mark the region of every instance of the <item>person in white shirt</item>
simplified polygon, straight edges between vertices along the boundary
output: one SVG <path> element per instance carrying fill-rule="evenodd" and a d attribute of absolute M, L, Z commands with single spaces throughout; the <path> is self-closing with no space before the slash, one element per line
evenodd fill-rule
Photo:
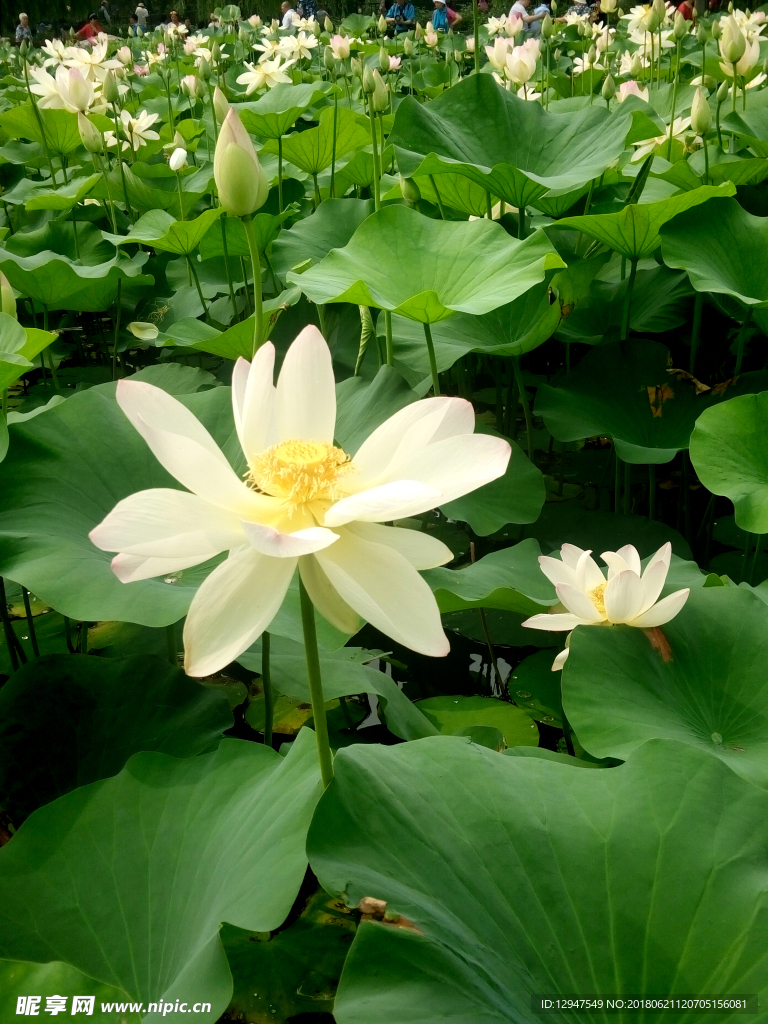
<path fill-rule="evenodd" d="M 283 29 L 290 29 L 293 25 L 293 19 L 296 13 L 294 9 L 288 1 L 289 0 L 283 0 L 280 10 L 281 10 L 282 20 L 281 25 Z"/>
<path fill-rule="evenodd" d="M 522 19 L 526 33 L 530 33 L 531 29 L 531 25 L 543 19 L 545 13 L 540 13 L 528 14 L 527 10 L 530 5 L 530 0 L 517 0 L 513 4 L 509 12 L 509 18 L 518 18 Z"/>
<path fill-rule="evenodd" d="M 136 18 L 139 26 L 143 32 L 146 28 L 148 16 L 148 10 L 143 2 L 139 2 L 135 12 Z"/>

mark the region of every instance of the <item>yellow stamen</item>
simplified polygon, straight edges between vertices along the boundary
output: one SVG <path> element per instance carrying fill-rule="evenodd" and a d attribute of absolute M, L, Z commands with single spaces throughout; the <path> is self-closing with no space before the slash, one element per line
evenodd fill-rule
<path fill-rule="evenodd" d="M 587 593 L 589 597 L 599 613 L 605 615 L 606 611 L 604 596 L 608 581 L 603 581 Z"/>
<path fill-rule="evenodd" d="M 350 457 L 341 449 L 327 443 L 301 440 L 288 440 L 263 451 L 251 461 L 246 477 L 247 483 L 256 490 L 285 500 L 294 506 L 321 499 L 334 500 L 338 498 L 337 482 L 351 467 Z"/>

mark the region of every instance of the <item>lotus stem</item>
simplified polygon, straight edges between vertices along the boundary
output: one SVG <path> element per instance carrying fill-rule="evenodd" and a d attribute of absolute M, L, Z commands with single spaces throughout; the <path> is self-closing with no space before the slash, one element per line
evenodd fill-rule
<path fill-rule="evenodd" d="M 679 79 L 679 75 L 681 51 L 681 41 L 677 39 L 676 50 L 676 65 L 673 92 L 669 134 L 669 138 L 667 146 L 667 154 L 666 159 L 671 162 L 671 155 L 677 95 Z"/>
<path fill-rule="evenodd" d="M 473 26 L 474 48 L 474 69 L 476 74 L 479 73 L 480 67 L 479 61 L 480 55 L 479 32 L 479 19 L 478 0 L 473 0 Z"/>
<path fill-rule="evenodd" d="M 516 380 L 519 393 L 519 401 L 523 408 L 526 427 L 527 443 L 527 451 L 529 460 L 533 462 L 532 429 L 532 420 L 529 406 L 523 382 L 519 356 L 513 356 L 512 361 L 513 369 Z"/>
<path fill-rule="evenodd" d="M 3 578 L 0 575 L 0 618 L 2 621 L 5 638 L 12 669 L 15 673 L 19 667 L 19 661 L 16 650 L 16 643 L 17 639 L 8 614 L 8 609 Z"/>
<path fill-rule="evenodd" d="M 736 361 L 734 369 L 734 376 L 737 376 L 741 371 L 742 363 L 747 331 L 752 317 L 752 308 L 750 307 L 747 311 L 737 337 L 737 348 Z"/>
<path fill-rule="evenodd" d="M 436 197 L 437 203 L 441 216 L 441 220 L 446 220 L 445 213 L 440 194 L 433 175 L 431 173 L 428 177 Z"/>
<path fill-rule="evenodd" d="M 177 182 L 179 199 L 180 209 L 180 220 L 184 221 L 185 219 L 183 197 L 183 193 L 181 181 L 181 176 L 179 171 L 176 171 Z"/>
<path fill-rule="evenodd" d="M 48 345 L 41 354 L 41 365 L 43 364 L 46 356 L 47 356 L 55 389 L 58 393 L 61 389 L 58 380 L 53 357 Z M 49 333 L 49 321 L 48 308 L 44 304 L 43 309 L 43 317 L 44 325 L 43 329 Z"/>
<path fill-rule="evenodd" d="M 49 168 L 53 185 L 57 185 L 53 164 L 48 145 L 46 133 L 40 112 L 29 84 L 28 62 L 24 58 L 24 73 L 26 86 L 29 97 L 41 135 L 44 151 Z"/>
<path fill-rule="evenodd" d="M 392 327 L 392 316 L 391 311 L 385 309 L 384 313 L 386 341 L 386 365 L 392 367 L 394 364 Z"/>
<path fill-rule="evenodd" d="M 331 167 L 330 198 L 334 198 L 335 194 L 335 171 L 336 159 L 337 137 L 337 121 L 338 99 L 338 94 L 336 90 L 334 92 L 334 106 L 333 129 L 332 160 Z"/>
<path fill-rule="evenodd" d="M 229 294 L 233 312 L 233 318 L 237 312 L 234 288 L 229 263 L 228 250 L 228 246 L 226 234 L 226 220 L 227 214 L 225 211 L 220 218 L 220 226 L 225 267 L 227 278 Z"/>
<path fill-rule="evenodd" d="M 307 669 L 322 781 L 326 789 L 333 778 L 333 756 L 330 748 L 317 641 L 314 607 L 300 576 L 299 581 L 301 612 Z"/>
<path fill-rule="evenodd" d="M 709 165 L 708 146 L 705 132 L 702 137 L 704 155 L 705 167 L 704 183 L 705 185 L 709 183 Z"/>
<path fill-rule="evenodd" d="M 375 115 L 370 104 L 369 109 L 370 130 L 372 145 L 374 184 L 374 206 L 376 212 L 380 209 L 380 182 L 381 172 L 376 134 L 375 123 Z"/>
<path fill-rule="evenodd" d="M 263 342 L 262 286 L 260 256 L 252 224 L 252 216 L 247 216 L 242 219 L 248 242 L 253 273 L 254 317 L 254 330 L 252 351 L 254 355 Z"/>
<path fill-rule="evenodd" d="M 116 309 L 114 323 L 113 350 L 112 357 L 112 380 L 117 380 L 117 363 L 118 343 L 121 315 L 121 292 L 122 278 L 118 278 L 116 300 Z"/>
<path fill-rule="evenodd" d="M 269 632 L 265 631 L 262 635 L 262 648 L 261 669 L 262 683 L 264 695 L 265 709 L 264 745 L 272 747 L 273 739 L 274 697 L 271 679 L 270 650 L 271 639 Z"/>
<path fill-rule="evenodd" d="M 696 357 L 700 340 L 700 334 L 702 317 L 703 301 L 703 292 L 697 292 L 695 297 L 691 341 L 691 349 L 689 367 L 689 373 L 694 374 Z"/>
<path fill-rule="evenodd" d="M 622 315 L 622 322 L 620 340 L 626 341 L 629 334 L 631 300 L 637 269 L 638 260 L 630 258 L 631 268 L 626 291 L 624 299 Z"/>
<path fill-rule="evenodd" d="M 278 140 L 278 201 L 279 213 L 283 213 L 283 167 L 282 144 L 282 135 Z M 334 144 L 335 142 L 335 128 L 334 130 Z M 334 147 L 334 155 L 335 153 L 335 145 Z"/>
<path fill-rule="evenodd" d="M 430 369 L 432 378 L 433 390 L 434 397 L 441 396 L 440 387 L 433 342 L 430 326 L 426 321 L 423 326 L 428 353 Z"/>

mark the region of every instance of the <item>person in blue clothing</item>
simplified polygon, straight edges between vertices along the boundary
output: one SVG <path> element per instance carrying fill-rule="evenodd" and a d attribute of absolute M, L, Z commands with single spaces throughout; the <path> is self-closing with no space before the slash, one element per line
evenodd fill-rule
<path fill-rule="evenodd" d="M 389 8 L 386 18 L 390 31 L 394 31 L 395 34 L 399 34 L 415 28 L 416 20 L 415 6 L 408 0 L 396 2 Z"/>

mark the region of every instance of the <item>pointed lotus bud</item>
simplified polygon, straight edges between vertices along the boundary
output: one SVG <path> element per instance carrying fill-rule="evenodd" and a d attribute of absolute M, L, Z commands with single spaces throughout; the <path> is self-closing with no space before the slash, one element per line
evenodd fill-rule
<path fill-rule="evenodd" d="M 602 97 L 607 101 L 613 99 L 616 94 L 616 88 L 614 80 L 612 76 L 608 73 L 602 85 L 601 92 Z"/>
<path fill-rule="evenodd" d="M 373 70 L 374 88 L 370 98 L 372 109 L 376 112 L 382 112 L 388 107 L 388 89 L 383 80 L 378 70 Z"/>
<path fill-rule="evenodd" d="M 175 149 L 169 161 L 169 165 L 172 170 L 177 172 L 183 169 L 187 166 L 187 151 L 182 147 L 180 147 Z"/>
<path fill-rule="evenodd" d="M 424 35 L 424 30 L 421 25 L 418 21 L 415 28 L 415 39 L 418 41 L 422 39 Z"/>
<path fill-rule="evenodd" d="M 406 202 L 412 205 L 418 202 L 421 198 L 421 193 L 419 188 L 414 179 L 405 177 L 400 174 L 400 185 L 402 195 Z"/>
<path fill-rule="evenodd" d="M 179 131 L 177 129 L 174 133 L 173 148 L 186 148 L 186 141 Z"/>
<path fill-rule="evenodd" d="M 722 34 L 722 28 L 720 20 L 717 20 L 712 23 L 711 30 L 712 36 L 715 40 L 719 40 Z"/>
<path fill-rule="evenodd" d="M 678 10 L 675 14 L 673 32 L 675 40 L 682 40 L 688 33 L 688 23 L 681 13 Z"/>
<path fill-rule="evenodd" d="M 137 26 L 136 33 L 137 37 L 143 37 L 145 33 L 140 26 Z"/>
<path fill-rule="evenodd" d="M 133 56 L 129 47 L 128 46 L 124 46 L 118 49 L 115 55 L 122 64 L 126 66 L 132 64 L 133 60 Z"/>
<path fill-rule="evenodd" d="M 218 41 L 214 41 L 211 51 L 212 60 L 215 62 L 218 62 L 220 58 L 220 47 Z"/>
<path fill-rule="evenodd" d="M 413 43 L 411 39 L 407 35 L 403 42 L 403 46 L 404 54 L 409 57 L 413 55 Z M 468 43 L 471 42 L 474 48 L 474 37 L 469 37 L 467 41 Z"/>
<path fill-rule="evenodd" d="M 385 46 L 381 46 L 379 52 L 379 63 L 381 71 L 388 72 L 390 67 L 389 54 Z"/>
<path fill-rule="evenodd" d="M 725 22 L 719 42 L 720 53 L 724 61 L 733 64 L 738 62 L 744 54 L 746 47 L 746 40 L 737 23 L 732 17 L 725 19 Z"/>
<path fill-rule="evenodd" d="M 387 23 L 386 19 L 384 15 L 380 15 L 377 26 L 378 32 L 381 36 L 385 33 L 387 29 Z"/>
<path fill-rule="evenodd" d="M 642 61 L 639 53 L 635 53 L 631 59 L 630 72 L 633 79 L 637 79 L 641 73 L 642 67 Z"/>
<path fill-rule="evenodd" d="M 159 336 L 159 330 L 155 324 L 148 322 L 134 321 L 127 324 L 127 330 L 140 340 L 145 341 L 153 341 Z"/>
<path fill-rule="evenodd" d="M 722 104 L 728 97 L 729 89 L 729 85 L 728 81 L 724 81 L 719 87 L 716 95 L 718 104 Z"/>
<path fill-rule="evenodd" d="M 19 52 L 22 57 L 26 57 L 29 48 L 27 40 L 22 40 L 22 41 L 19 47 Z"/>
<path fill-rule="evenodd" d="M 325 31 L 329 33 L 333 32 L 334 27 L 333 23 L 327 14 L 324 21 L 324 27 Z"/>
<path fill-rule="evenodd" d="M 16 308 L 16 301 L 12 289 L 8 280 L 2 272 L 0 272 L 0 311 L 18 320 Z"/>
<path fill-rule="evenodd" d="M 372 69 L 367 65 L 363 69 L 362 84 L 364 92 L 368 94 L 372 94 L 376 86 L 376 83 L 374 78 Z"/>
<path fill-rule="evenodd" d="M 272 32 L 277 32 L 280 26 L 279 20 L 274 17 L 271 21 L 271 28 Z"/>
<path fill-rule="evenodd" d="M 546 13 L 542 21 L 541 30 L 541 34 L 544 39 L 549 39 L 553 37 L 555 33 L 554 23 L 550 15 Z"/>
<path fill-rule="evenodd" d="M 331 46 L 325 46 L 323 54 L 323 62 L 326 69 L 330 72 L 334 71 L 336 63 Z"/>
<path fill-rule="evenodd" d="M 322 27 L 318 21 L 312 21 L 312 32 L 315 38 L 319 39 L 322 33 Z"/>
<path fill-rule="evenodd" d="M 355 57 L 350 57 L 350 67 L 352 75 L 359 78 L 361 77 L 363 72 L 362 68 L 362 64 L 361 60 Z"/>
<path fill-rule="evenodd" d="M 196 75 L 190 75 L 192 74 L 182 77 L 181 84 L 182 92 L 192 100 L 196 100 L 199 91 L 200 83 Z"/>
<path fill-rule="evenodd" d="M 91 153 L 101 153 L 103 149 L 103 142 L 102 135 L 91 121 L 82 112 L 78 112 L 77 116 L 78 122 L 78 129 L 81 141 L 86 150 Z"/>
<path fill-rule="evenodd" d="M 110 70 L 106 72 L 102 87 L 102 95 L 107 102 L 113 104 L 117 102 L 119 98 L 119 92 L 117 80 L 113 72 Z"/>
<path fill-rule="evenodd" d="M 594 65 L 597 58 L 597 53 L 596 48 L 593 44 L 589 50 L 587 55 L 588 59 L 590 65 Z"/>
<path fill-rule="evenodd" d="M 553 55 L 556 63 L 560 61 L 562 54 L 560 49 L 556 48 Z"/>
<path fill-rule="evenodd" d="M 269 182 L 260 164 L 249 136 L 235 110 L 230 108 L 221 127 L 214 155 L 214 177 L 222 206 L 229 214 L 239 217 L 249 216 L 265 204 L 269 191 Z"/>
<path fill-rule="evenodd" d="M 198 69 L 198 74 L 201 80 L 206 81 L 210 79 L 212 73 L 210 64 L 205 57 L 202 57 Z"/>
<path fill-rule="evenodd" d="M 698 44 L 703 47 L 707 41 L 707 33 L 706 29 L 703 24 L 698 26 L 696 34 Z"/>
<path fill-rule="evenodd" d="M 216 117 L 219 124 L 223 123 L 230 109 L 230 104 L 222 90 L 217 85 L 214 90 L 213 103 Z"/>
<path fill-rule="evenodd" d="M 666 16 L 666 7 L 665 0 L 653 0 L 652 6 L 654 11 L 659 19 L 660 24 L 663 22 Z"/>
<path fill-rule="evenodd" d="M 710 128 L 712 121 L 712 116 L 706 94 L 702 88 L 698 87 L 694 96 L 691 108 L 691 128 L 696 135 L 704 135 Z"/>

